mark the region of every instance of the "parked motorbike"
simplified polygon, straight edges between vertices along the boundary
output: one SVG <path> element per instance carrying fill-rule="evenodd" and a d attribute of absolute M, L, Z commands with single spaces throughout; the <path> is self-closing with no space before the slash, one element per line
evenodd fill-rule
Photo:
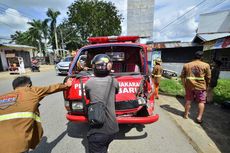
<path fill-rule="evenodd" d="M 31 69 L 32 72 L 40 72 L 40 66 L 37 64 L 32 64 Z"/>
<path fill-rule="evenodd" d="M 40 71 L 39 67 L 40 69 L 39 62 L 34 58 L 32 58 L 31 63 L 32 64 L 31 67 L 31 71 L 33 72 L 37 71 L 35 72 L 40 72 Z"/>

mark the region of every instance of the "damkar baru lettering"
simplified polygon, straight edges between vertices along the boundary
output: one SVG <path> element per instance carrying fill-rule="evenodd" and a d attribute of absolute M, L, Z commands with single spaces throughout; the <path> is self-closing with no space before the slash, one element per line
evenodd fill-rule
<path fill-rule="evenodd" d="M 137 93 L 137 89 L 139 88 L 140 84 L 139 82 L 119 82 L 119 93 L 133 93 L 133 94 Z M 75 84 L 74 87 L 74 89 L 78 89 L 78 95 L 80 96 L 82 95 L 81 90 L 81 84 Z M 83 88 L 85 88 L 85 84 L 83 84 Z"/>

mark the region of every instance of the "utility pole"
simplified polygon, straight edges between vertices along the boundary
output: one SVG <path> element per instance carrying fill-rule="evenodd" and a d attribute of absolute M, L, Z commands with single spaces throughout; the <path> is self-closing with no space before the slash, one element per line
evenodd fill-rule
<path fill-rule="evenodd" d="M 65 53 L 65 52 L 64 49 L 65 51 L 64 46 L 63 37 L 62 30 L 60 28 L 61 41 L 62 52 L 64 57 L 66 56 Z"/>
<path fill-rule="evenodd" d="M 38 44 L 39 52 L 40 57 L 42 53 L 41 47 L 41 44 L 39 40 L 37 40 Z"/>
<path fill-rule="evenodd" d="M 57 30 L 55 29 L 57 29 L 55 25 L 54 30 L 54 35 L 55 39 L 56 51 L 60 50 L 58 48 L 57 34 Z M 55 54 L 56 54 L 56 53 L 55 52 Z M 58 54 L 59 56 L 59 53 Z"/>

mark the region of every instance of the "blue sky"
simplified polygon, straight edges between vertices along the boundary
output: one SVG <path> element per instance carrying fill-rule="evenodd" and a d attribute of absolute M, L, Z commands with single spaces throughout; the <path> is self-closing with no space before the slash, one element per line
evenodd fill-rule
<path fill-rule="evenodd" d="M 155 0 L 154 15 L 154 41 L 172 41 L 176 40 L 185 41 L 191 41 L 195 34 L 195 30 L 197 29 L 199 21 L 199 14 L 207 13 L 225 10 L 230 10 L 230 0 Z M 57 18 L 60 23 L 66 16 L 67 8 L 75 0 L 0 0 L 0 38 L 8 38 L 17 30 L 25 31 L 29 27 L 27 22 L 33 19 L 42 19 L 46 18 L 46 12 L 48 8 L 52 8 L 61 12 L 61 15 Z M 127 0 L 106 0 L 113 2 L 117 7 L 121 14 L 123 14 L 124 20 L 122 24 L 122 35 L 125 35 L 127 27 L 126 26 L 127 21 L 126 17 L 127 13 Z"/>

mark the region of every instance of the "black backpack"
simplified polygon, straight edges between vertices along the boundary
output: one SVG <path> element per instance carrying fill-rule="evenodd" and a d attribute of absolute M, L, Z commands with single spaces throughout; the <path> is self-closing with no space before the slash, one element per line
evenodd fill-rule
<path fill-rule="evenodd" d="M 106 103 L 105 105 L 104 103 L 99 101 L 100 102 L 95 102 L 91 101 L 87 108 L 88 108 L 87 111 L 88 117 L 88 121 L 91 127 L 102 127 L 106 119 L 106 106 L 108 102 L 108 100 L 111 90 L 111 88 L 113 84 L 113 79 L 111 76 L 111 82 L 112 83 L 108 84 L 107 89 L 109 86 L 109 90 L 105 90 L 107 91 L 109 91 L 105 93 L 104 99 Z"/>

